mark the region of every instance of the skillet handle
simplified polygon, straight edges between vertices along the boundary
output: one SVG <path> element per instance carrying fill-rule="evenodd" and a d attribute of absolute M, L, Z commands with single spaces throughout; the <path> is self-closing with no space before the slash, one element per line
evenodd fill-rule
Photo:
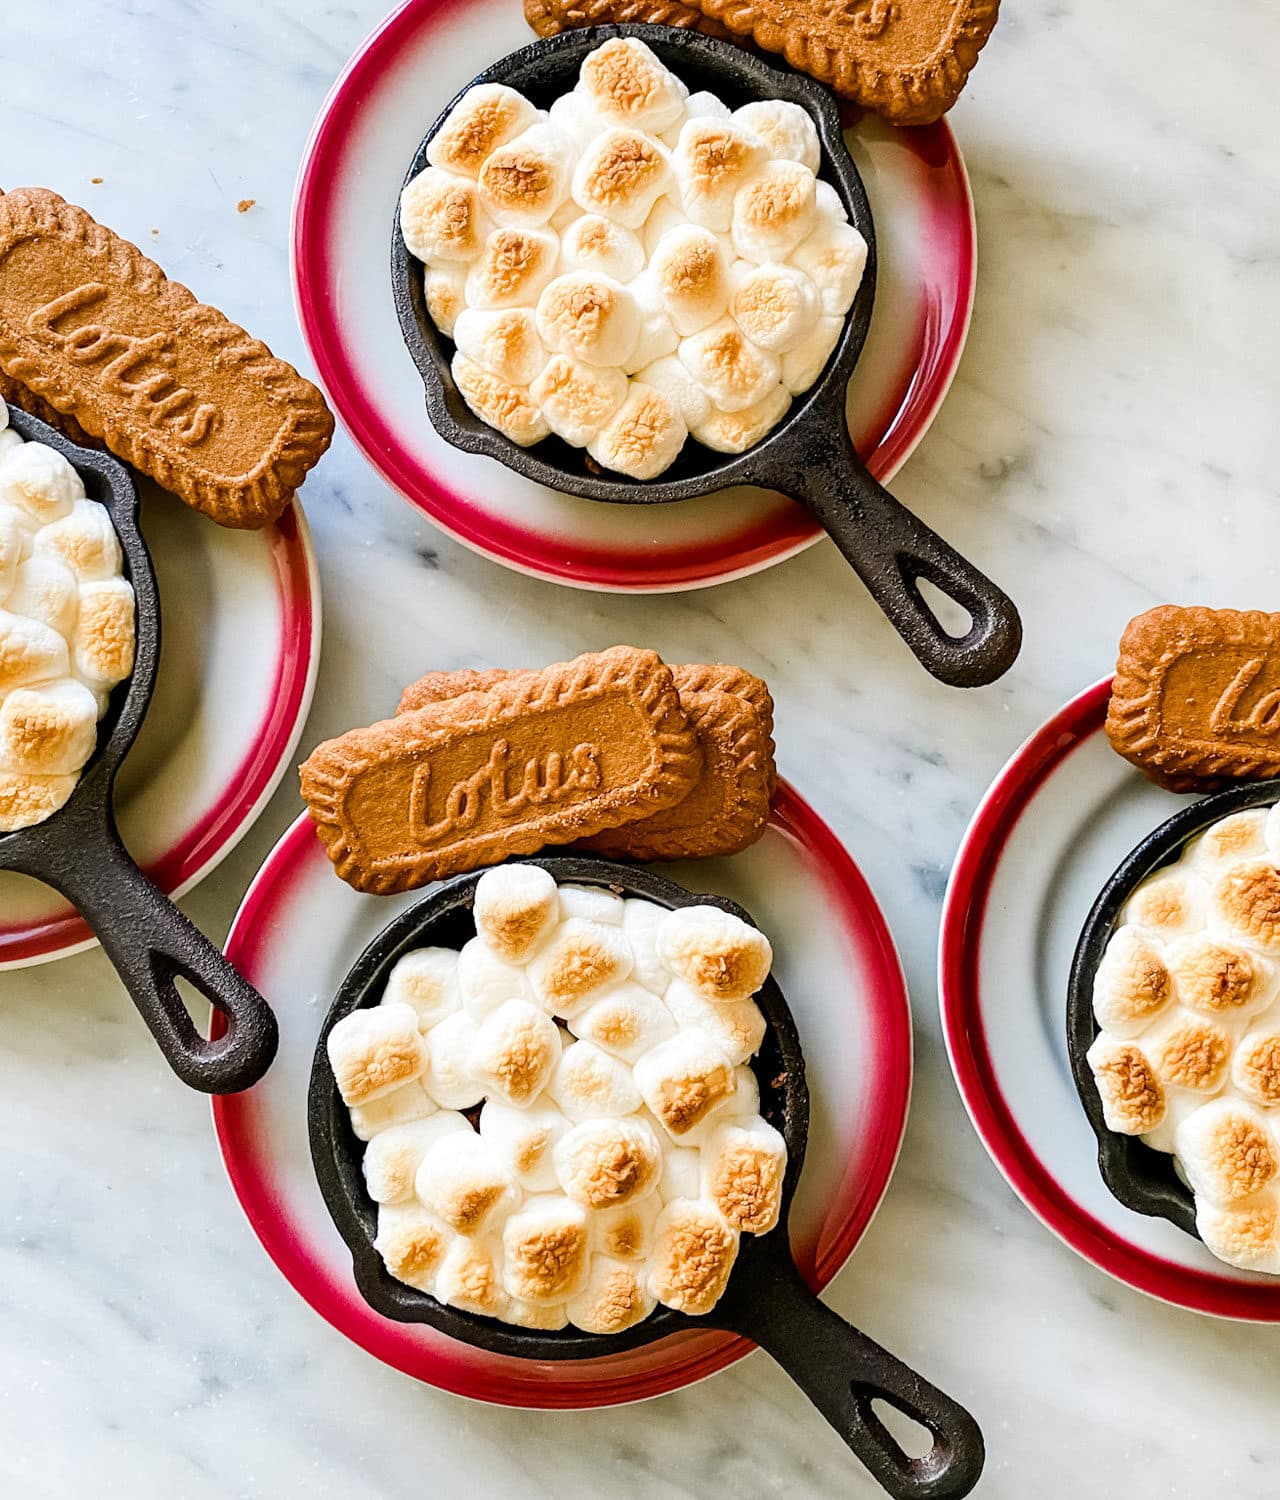
<path fill-rule="evenodd" d="M 1019 652 L 1023 630 L 1017 610 L 1005 593 L 899 502 L 869 474 L 855 450 L 845 424 L 842 393 L 840 408 L 805 428 L 805 452 L 782 472 L 754 482 L 767 483 L 808 507 L 858 574 L 909 648 L 932 676 L 951 686 L 974 687 L 992 683 L 1009 669 Z M 951 635 L 938 620 L 916 584 L 923 578 L 961 606 L 970 615 L 971 627 L 961 638 Z"/>
<path fill-rule="evenodd" d="M 47 851 L 36 874 L 67 897 L 90 925 L 175 1074 L 190 1087 L 211 1094 L 234 1093 L 252 1086 L 265 1074 L 277 1051 L 279 1027 L 265 1000 L 133 862 L 109 817 L 105 837 L 100 825 L 92 840 L 92 858 L 86 857 L 86 849 L 61 842 Z M 174 982 L 181 976 L 226 1017 L 227 1029 L 217 1040 L 208 1040 L 199 1033 Z"/>
<path fill-rule="evenodd" d="M 790 1259 L 782 1233 L 778 1253 L 760 1254 L 744 1296 L 717 1305 L 708 1321 L 746 1336 L 768 1352 L 804 1392 L 893 1500 L 958 1500 L 972 1491 L 982 1473 L 985 1451 L 981 1430 L 967 1411 L 821 1302 L 809 1289 Z M 929 1453 L 914 1459 L 902 1449 L 872 1407 L 873 1399 L 885 1402 L 927 1428 L 934 1440 Z M 757 1251 L 764 1252 L 768 1240 L 762 1240 Z"/>

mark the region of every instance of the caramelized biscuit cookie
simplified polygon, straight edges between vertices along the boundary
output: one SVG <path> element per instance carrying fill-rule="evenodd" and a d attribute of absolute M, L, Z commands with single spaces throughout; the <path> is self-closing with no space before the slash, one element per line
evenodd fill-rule
<path fill-rule="evenodd" d="M 538 36 L 545 37 L 556 35 L 563 31 L 606 23 L 639 23 L 665 25 L 683 29 L 693 29 L 724 39 L 735 39 L 725 26 L 706 17 L 691 5 L 675 0 L 524 0 L 525 18 Z"/>

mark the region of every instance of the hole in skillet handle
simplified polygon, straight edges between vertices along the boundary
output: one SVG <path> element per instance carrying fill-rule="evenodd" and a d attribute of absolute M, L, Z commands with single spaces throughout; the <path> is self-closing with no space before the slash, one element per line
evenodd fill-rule
<path fill-rule="evenodd" d="M 1114 1199 L 1136 1213 L 1164 1219 L 1198 1240 L 1193 1194 L 1174 1169 L 1172 1155 L 1157 1151 L 1139 1139 L 1110 1131 L 1105 1122 L 1101 1101 L 1086 1054 L 1100 1030 L 1093 1012 L 1092 993 L 1097 969 L 1128 899 L 1147 876 L 1176 862 L 1191 839 L 1228 814 L 1280 802 L 1280 779 L 1234 786 L 1201 799 L 1179 811 L 1155 828 L 1128 854 L 1102 888 L 1084 924 L 1076 948 L 1068 982 L 1066 1012 L 1067 1049 L 1077 1092 L 1097 1142 L 1099 1171 Z"/>

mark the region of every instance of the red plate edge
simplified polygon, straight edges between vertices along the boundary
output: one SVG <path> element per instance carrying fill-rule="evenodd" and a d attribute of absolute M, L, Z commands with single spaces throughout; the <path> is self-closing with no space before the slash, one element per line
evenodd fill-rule
<path fill-rule="evenodd" d="M 939 994 L 944 1041 L 962 1099 L 983 1145 L 1015 1194 L 1048 1229 L 1095 1267 L 1137 1290 L 1178 1308 L 1216 1317 L 1263 1323 L 1280 1322 L 1280 1299 L 1273 1288 L 1239 1282 L 1171 1262 L 1118 1236 L 1070 1197 L 1037 1156 L 1015 1121 L 996 1077 L 978 1004 L 978 958 L 992 875 L 1003 848 L 1035 792 L 1069 754 L 1102 728 L 1112 679 L 1108 676 L 1079 693 L 1026 740 L 1001 770 L 978 807 L 963 838 L 944 900 L 939 953 Z"/>
<path fill-rule="evenodd" d="M 679 1361 L 626 1377 L 624 1390 L 604 1359 L 598 1379 L 558 1385 L 555 1364 L 530 1364 L 539 1376 L 514 1389 L 503 1379 L 503 1366 L 520 1366 L 520 1360 L 500 1361 L 467 1345 L 442 1338 L 455 1379 L 443 1385 L 434 1366 L 443 1358 L 438 1348 L 429 1350 L 396 1335 L 402 1328 L 359 1302 L 347 1303 L 348 1285 L 341 1285 L 308 1255 L 305 1242 L 282 1215 L 268 1182 L 251 1168 L 253 1153 L 238 1150 L 238 1131 L 252 1132 L 252 1123 L 237 1118 L 237 1095 L 211 1097 L 212 1119 L 222 1161 L 235 1194 L 266 1254 L 314 1311 L 369 1354 L 408 1375 L 458 1395 L 495 1404 L 530 1409 L 587 1409 L 643 1400 L 683 1388 L 735 1363 L 755 1348 L 748 1340 L 711 1331 L 675 1335 L 650 1349 L 696 1346 Z M 787 782 L 780 781 L 771 819 L 787 838 L 815 850 L 839 882 L 830 888 L 843 915 L 855 917 L 866 960 L 880 972 L 881 984 L 874 998 L 888 1019 L 879 1036 L 886 1053 L 877 1094 L 867 1105 L 870 1117 L 897 1120 L 875 1143 L 863 1187 L 842 1230 L 826 1245 L 818 1244 L 813 1264 L 801 1264 L 809 1283 L 819 1291 L 846 1261 L 869 1226 L 888 1189 L 905 1134 L 912 1080 L 912 1034 L 909 999 L 900 959 L 880 907 L 860 869 L 827 825 Z M 277 865 L 287 867 L 311 850 L 315 835 L 304 812 L 279 840 L 250 884 L 227 938 L 225 954 L 252 980 Z M 220 1033 L 221 1014 L 213 1011 L 211 1036 Z"/>

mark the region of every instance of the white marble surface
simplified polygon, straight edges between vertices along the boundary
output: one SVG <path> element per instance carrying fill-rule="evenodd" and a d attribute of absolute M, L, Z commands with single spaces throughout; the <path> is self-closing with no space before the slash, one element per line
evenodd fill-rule
<path fill-rule="evenodd" d="M 828 1295 L 833 1304 L 969 1402 L 989 1437 L 984 1497 L 1156 1495 L 1271 1500 L 1280 1488 L 1280 1334 L 1168 1310 L 1103 1278 L 1064 1249 L 1013 1199 L 968 1126 L 940 1048 L 933 974 L 939 900 L 969 810 L 1001 761 L 1052 707 L 1107 669 L 1124 619 L 1161 599 L 1276 607 L 1275 429 L 1280 390 L 1280 100 L 1272 65 L 1280 22 L 1266 0 L 1211 7 L 1187 1 L 1026 0 L 1010 5 L 954 118 L 975 182 L 982 265 L 972 336 L 953 393 L 897 484 L 898 494 L 1015 592 L 1028 627 L 1022 661 L 1000 686 L 967 696 L 931 684 L 911 662 L 829 545 L 752 580 L 684 597 L 633 600 L 574 594 L 511 575 L 463 551 L 393 498 L 341 437 L 304 494 L 321 555 L 328 624 L 319 690 L 304 744 L 378 713 L 417 665 L 553 659 L 618 640 L 645 641 L 680 658 L 735 658 L 767 675 L 778 700 L 780 763 L 844 838 L 878 890 L 899 939 L 914 995 L 919 1077 L 903 1159 L 880 1218 Z M 262 1254 L 223 1181 L 203 1100 L 176 1088 L 103 958 L 95 953 L 0 979 L 0 1493 L 21 1500 L 78 1496 L 310 1496 L 802 1497 L 876 1493 L 783 1375 L 758 1355 L 708 1384 L 643 1407 L 579 1416 L 517 1414 L 471 1405 L 412 1384 L 350 1347 L 294 1297 Z M 42 183 L 86 204 L 288 357 L 303 359 L 288 290 L 286 251 L 292 178 L 315 111 L 344 60 L 385 9 L 382 0 L 14 0 L 4 8 L 0 184 Z M 252 872 L 298 807 L 287 784 L 243 846 L 185 906 L 220 938 Z"/>

